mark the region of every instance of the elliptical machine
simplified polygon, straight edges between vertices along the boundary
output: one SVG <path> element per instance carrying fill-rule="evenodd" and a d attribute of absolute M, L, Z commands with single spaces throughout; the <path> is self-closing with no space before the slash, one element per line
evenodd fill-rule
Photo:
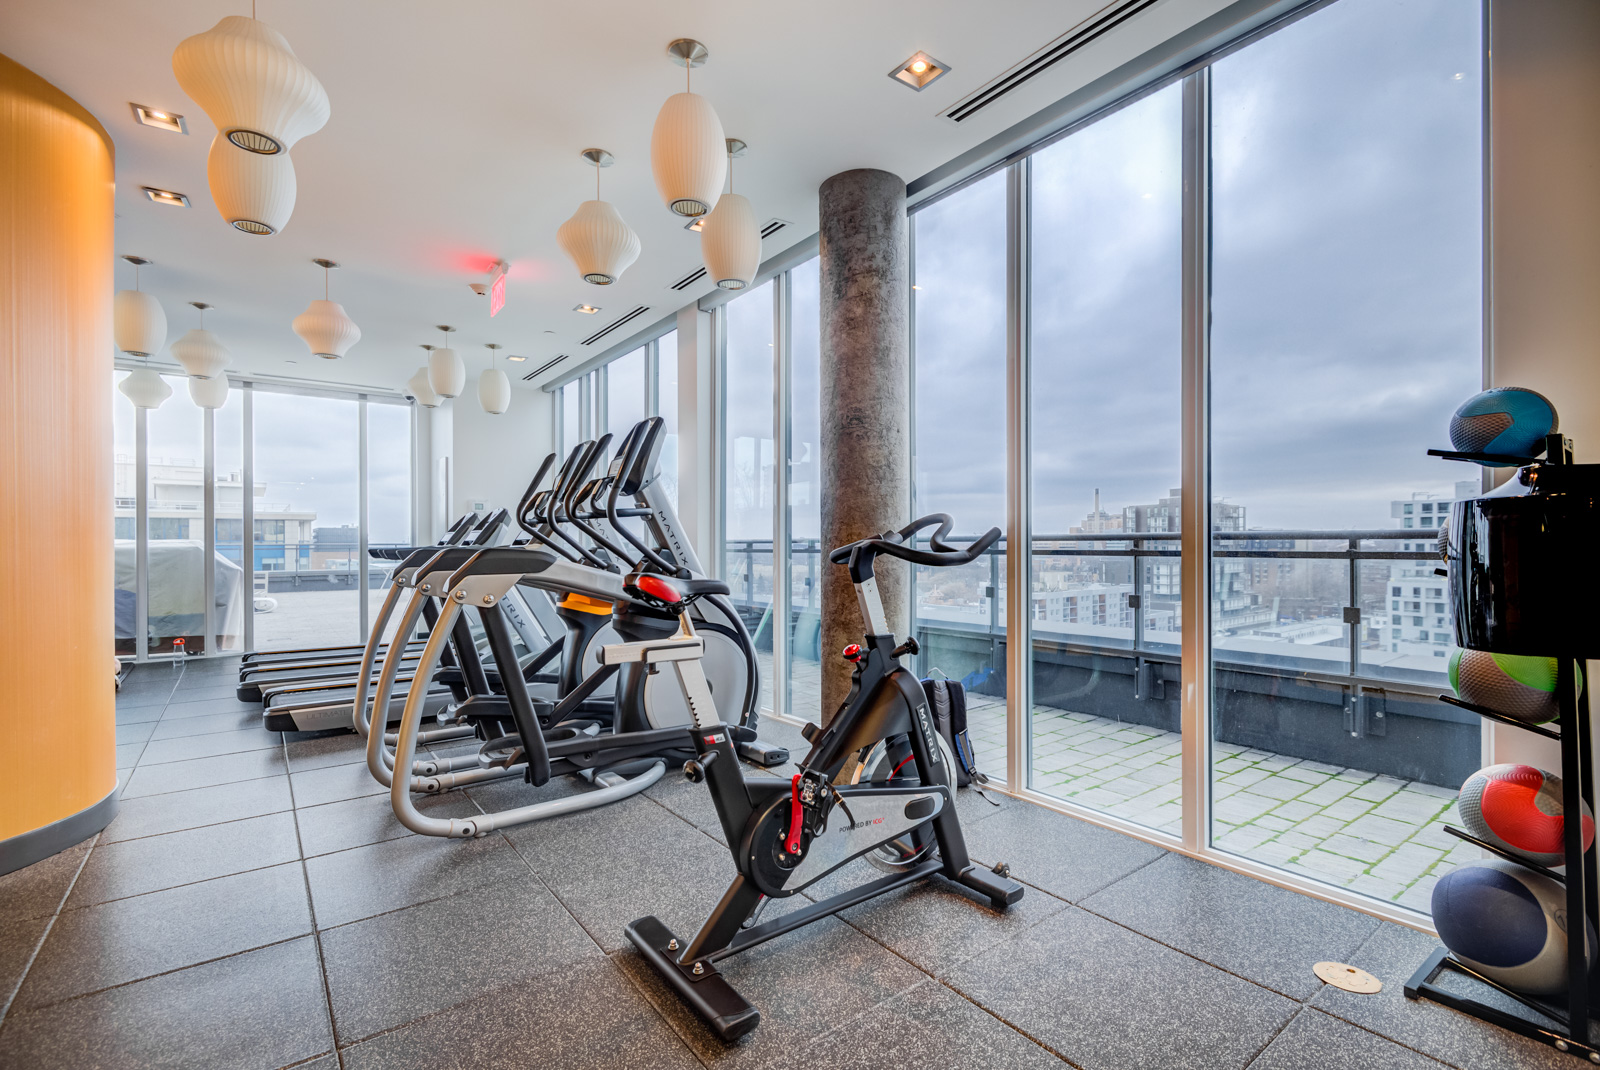
<path fill-rule="evenodd" d="M 696 757 L 683 766 L 691 782 L 707 782 L 738 874 L 696 936 L 683 942 L 653 915 L 629 924 L 627 936 L 656 971 L 722 1038 L 733 1040 L 757 1027 L 760 1015 L 716 970 L 715 962 L 937 872 L 1003 911 L 1024 893 L 1003 864 L 983 870 L 968 857 L 954 803 L 955 779 L 951 754 L 936 731 L 920 682 L 897 659 L 918 649 L 914 638 L 898 644 L 889 630 L 873 572 L 874 557 L 883 554 L 930 567 L 958 566 L 973 562 L 1000 537 L 995 528 L 964 550 L 945 543 L 953 522 L 946 514 L 930 514 L 897 531 L 840 547 L 829 560 L 848 565 L 866 626 L 864 645 L 851 644 L 842 655 L 855 664 L 849 696 L 825 728 L 809 724 L 801 731 L 812 747 L 790 781 L 745 778 L 739 768 L 729 727 L 721 723 L 699 662 L 704 645 L 689 612 L 696 601 L 728 593 L 726 583 L 635 573 L 627 577 L 630 592 L 678 615 L 678 632 L 668 639 L 610 646 L 601 651 L 605 664 L 671 665 L 694 717 Z M 768 899 L 790 897 L 863 856 L 886 875 L 764 923 L 758 918 Z M 909 545 L 918 532 L 937 525 L 926 551 Z"/>

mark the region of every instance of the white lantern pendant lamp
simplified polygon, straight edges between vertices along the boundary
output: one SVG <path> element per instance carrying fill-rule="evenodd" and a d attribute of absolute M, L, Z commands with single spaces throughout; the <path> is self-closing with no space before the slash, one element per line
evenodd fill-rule
<path fill-rule="evenodd" d="M 709 213 L 723 187 L 726 178 L 725 137 L 720 119 L 709 101 L 689 90 L 692 69 L 705 63 L 710 54 L 702 43 L 690 39 L 677 39 L 666 48 L 671 61 L 686 68 L 686 91 L 669 97 L 656 117 L 651 140 L 651 165 L 658 191 L 669 209 L 680 216 L 696 217 Z"/>
<path fill-rule="evenodd" d="M 136 289 L 118 291 L 114 298 L 114 338 L 117 349 L 134 356 L 148 357 L 159 353 L 166 343 L 167 323 L 163 308 L 154 296 L 143 293 L 139 287 L 139 269 L 150 263 L 146 258 L 130 255 L 122 258 L 136 267 Z"/>
<path fill-rule="evenodd" d="M 297 179 L 292 161 L 287 153 L 264 155 L 243 150 L 219 134 L 213 140 L 207 159 L 208 185 L 215 205 L 224 221 L 243 233 L 260 236 L 269 236 L 279 233 L 288 222 L 294 208 L 297 194 Z"/>
<path fill-rule="evenodd" d="M 172 67 L 180 86 L 211 117 L 221 136 L 244 151 L 264 155 L 286 154 L 297 140 L 322 128 L 331 114 L 328 96 L 320 81 L 298 59 L 284 36 L 253 17 L 227 16 L 211 29 L 181 41 L 173 54 Z"/>
<path fill-rule="evenodd" d="M 225 375 L 219 374 L 210 378 L 189 377 L 187 381 L 190 397 L 195 404 L 206 409 L 219 409 L 227 403 L 231 384 Z"/>
<path fill-rule="evenodd" d="M 465 390 L 466 374 L 463 360 L 449 345 L 448 335 L 456 329 L 447 325 L 438 325 L 438 329 L 445 334 L 445 346 L 432 349 L 429 356 L 428 377 L 432 390 L 441 397 L 448 399 L 455 398 Z"/>
<path fill-rule="evenodd" d="M 727 144 L 729 159 L 729 191 L 719 198 L 716 208 L 705 218 L 700 231 L 702 255 L 708 274 L 719 287 L 728 290 L 742 290 L 750 285 L 759 269 L 761 252 L 761 236 L 752 207 L 746 198 L 733 192 L 731 159 L 745 154 L 746 144 L 736 139 L 728 139 Z"/>
<path fill-rule="evenodd" d="M 171 345 L 172 353 L 190 377 L 204 380 L 219 376 L 231 361 L 229 351 L 215 335 L 204 328 L 204 312 L 212 306 L 202 302 L 191 302 L 192 306 L 201 312 L 201 327 L 191 330 Z"/>
<path fill-rule="evenodd" d="M 118 385 L 118 389 L 138 408 L 143 409 L 156 409 L 168 398 L 172 396 L 173 390 L 155 370 L 146 366 L 133 369 Z"/>
<path fill-rule="evenodd" d="M 596 199 L 583 202 L 572 217 L 562 224 L 557 233 L 558 242 L 573 261 L 584 281 L 597 285 L 611 285 L 637 259 L 641 251 L 641 242 L 612 205 L 600 199 L 598 170 L 611 166 L 615 159 L 604 149 L 586 148 L 579 154 L 596 169 Z"/>
<path fill-rule="evenodd" d="M 420 367 L 407 382 L 406 387 L 407 394 L 421 406 L 431 409 L 436 407 L 443 401 L 433 390 L 429 381 L 429 368 L 425 365 Z M 421 348 L 431 353 L 433 346 L 425 344 Z"/>
<path fill-rule="evenodd" d="M 481 373 L 478 382 L 478 394 L 481 406 L 486 413 L 494 415 L 504 414 L 508 410 L 511 400 L 511 385 L 507 374 L 495 365 L 495 360 L 501 345 L 490 343 L 485 346 L 491 351 L 491 368 Z"/>
<path fill-rule="evenodd" d="M 329 290 L 328 273 L 339 266 L 335 261 L 319 258 L 311 261 L 325 270 L 325 299 L 312 301 L 305 312 L 296 317 L 292 324 L 293 330 L 305 341 L 313 355 L 327 359 L 339 359 L 361 338 L 361 330 L 346 313 L 342 306 L 327 299 Z"/>

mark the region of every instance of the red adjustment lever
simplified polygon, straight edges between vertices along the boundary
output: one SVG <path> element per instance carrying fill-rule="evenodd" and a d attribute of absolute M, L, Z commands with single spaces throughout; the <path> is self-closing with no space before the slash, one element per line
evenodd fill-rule
<path fill-rule="evenodd" d="M 843 649 L 842 654 L 844 658 L 853 662 L 858 662 L 862 656 L 862 651 L 860 645 L 852 643 Z"/>
<path fill-rule="evenodd" d="M 800 799 L 800 783 L 802 778 L 802 774 L 795 774 L 792 779 L 791 790 L 792 797 L 790 830 L 785 846 L 786 851 L 792 855 L 800 854 L 801 846 L 801 836 L 803 824 L 803 812 Z"/>

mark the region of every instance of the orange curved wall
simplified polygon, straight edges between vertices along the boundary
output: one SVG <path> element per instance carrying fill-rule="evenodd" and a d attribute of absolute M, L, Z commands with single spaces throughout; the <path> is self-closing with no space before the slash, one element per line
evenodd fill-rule
<path fill-rule="evenodd" d="M 97 803 L 115 788 L 111 443 L 109 385 L 113 347 L 110 316 L 113 279 L 113 147 L 104 129 L 86 110 L 28 70 L 0 55 L 0 763 L 0 841 L 64 819 Z"/>

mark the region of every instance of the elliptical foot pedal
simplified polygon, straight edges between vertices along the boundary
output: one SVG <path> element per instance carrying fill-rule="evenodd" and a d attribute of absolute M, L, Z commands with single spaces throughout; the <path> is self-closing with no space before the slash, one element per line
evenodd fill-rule
<path fill-rule="evenodd" d="M 785 764 L 789 759 L 790 751 L 786 748 L 755 739 L 750 741 L 740 741 L 735 744 L 740 758 L 747 762 L 765 767 L 771 767 Z"/>
<path fill-rule="evenodd" d="M 679 964 L 673 948 L 681 947 L 681 943 L 655 916 L 647 916 L 627 925 L 626 933 L 641 955 L 688 1005 L 692 1007 L 724 1041 L 734 1041 L 753 1030 L 760 1023 L 759 1011 L 740 996 L 713 966 L 702 962 L 702 973 L 697 976 L 687 967 Z"/>
<path fill-rule="evenodd" d="M 958 877 L 959 883 L 987 898 L 994 909 L 1002 911 L 1022 898 L 1024 890 L 1020 883 L 993 870 L 984 869 L 976 865 L 971 865 Z"/>

